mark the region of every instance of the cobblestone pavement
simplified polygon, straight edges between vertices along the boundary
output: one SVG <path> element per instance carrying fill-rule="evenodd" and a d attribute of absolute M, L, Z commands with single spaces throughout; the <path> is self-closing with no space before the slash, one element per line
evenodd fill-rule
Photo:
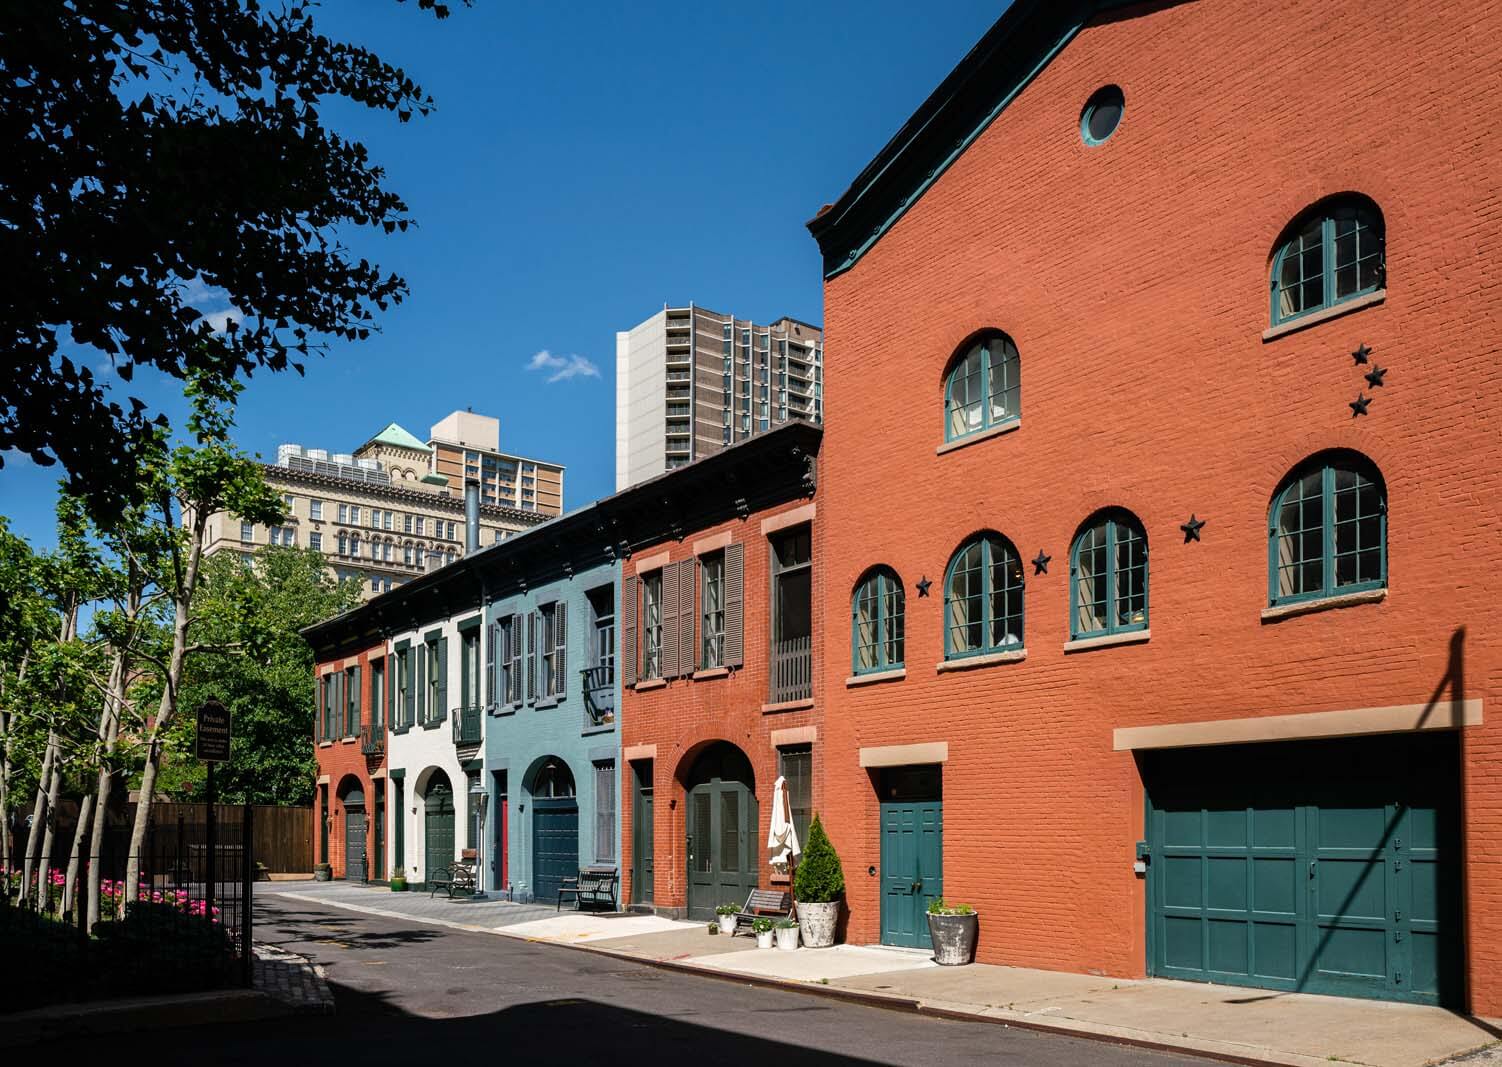
<path fill-rule="evenodd" d="M 253 967 L 253 985 L 256 991 L 264 993 L 292 1007 L 301 1013 L 316 1014 L 332 1014 L 336 1003 L 322 970 L 305 956 L 271 945 L 257 943 L 253 947 L 255 957 Z"/>
<path fill-rule="evenodd" d="M 293 882 L 259 883 L 256 889 L 258 895 L 290 895 L 296 899 L 332 905 L 352 905 L 392 917 L 409 918 L 452 925 L 457 927 L 494 929 L 554 916 L 558 911 L 552 904 L 524 904 L 498 899 L 460 897 L 450 900 L 441 893 L 431 898 L 427 892 L 393 892 L 385 886 L 368 886 L 357 883 L 331 881 L 327 882 Z"/>

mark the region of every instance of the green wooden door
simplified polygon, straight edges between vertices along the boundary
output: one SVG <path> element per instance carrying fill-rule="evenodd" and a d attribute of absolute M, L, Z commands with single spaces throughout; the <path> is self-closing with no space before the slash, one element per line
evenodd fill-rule
<path fill-rule="evenodd" d="M 577 876 L 579 872 L 578 825 L 578 807 L 574 797 L 560 798 L 537 798 L 533 802 L 533 898 L 538 901 L 556 903 L 563 878 Z"/>
<path fill-rule="evenodd" d="M 739 749 L 725 742 L 710 747 L 694 765 L 686 798 L 686 850 L 688 865 L 688 918 L 693 919 L 713 919 L 716 906 L 727 902 L 743 906 L 759 879 L 759 864 L 764 853 L 757 847 L 757 807 L 749 761 Z"/>
<path fill-rule="evenodd" d="M 886 801 L 881 804 L 881 940 L 883 944 L 908 947 L 931 948 L 926 915 L 929 901 L 942 895 L 942 800 L 922 801 Z"/>
<path fill-rule="evenodd" d="M 633 834 L 633 854 L 631 900 L 633 904 L 648 905 L 653 904 L 655 888 L 654 858 L 655 844 L 654 790 L 652 783 L 652 763 L 637 764 L 634 775 Z"/>
<path fill-rule="evenodd" d="M 441 873 L 455 861 L 455 814 L 452 791 L 446 776 L 429 784 L 425 798 L 425 831 L 424 838 L 425 880 Z"/>
<path fill-rule="evenodd" d="M 345 879 L 362 882 L 367 879 L 366 858 L 366 817 L 363 809 L 350 809 L 346 804 L 345 819 Z"/>
<path fill-rule="evenodd" d="M 1452 1005 L 1460 998 L 1458 756 L 1453 734 L 1286 743 L 1145 754 L 1142 761 L 1148 790 L 1150 973 L 1168 977 L 1300 991 Z"/>

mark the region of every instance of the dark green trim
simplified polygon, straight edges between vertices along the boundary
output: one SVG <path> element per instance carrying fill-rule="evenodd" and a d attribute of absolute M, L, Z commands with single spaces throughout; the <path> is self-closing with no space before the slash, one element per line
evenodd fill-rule
<path fill-rule="evenodd" d="M 428 643 L 437 642 L 442 638 L 443 632 L 441 627 L 426 631 L 422 636 L 423 642 Z"/>
<path fill-rule="evenodd" d="M 459 621 L 456 625 L 457 631 L 461 633 L 481 628 L 483 617 L 480 613 L 468 618 Z"/>
<path fill-rule="evenodd" d="M 405 651 L 411 647 L 411 639 L 404 639 L 395 643 L 393 651 L 399 653 Z"/>
<path fill-rule="evenodd" d="M 466 772 L 475 771 L 481 771 L 483 768 L 483 758 L 472 758 L 472 759 L 461 761 L 461 769 Z"/>
<path fill-rule="evenodd" d="M 405 779 L 405 769 L 388 769 L 387 774 L 388 780 L 400 781 Z"/>
<path fill-rule="evenodd" d="M 1016 0 L 857 177 L 843 195 L 807 224 L 823 253 L 825 278 L 831 278 L 852 267 L 921 197 L 1094 16 L 1126 6 L 1131 0 Z M 1069 113 L 1083 103 L 1071 102 Z"/>

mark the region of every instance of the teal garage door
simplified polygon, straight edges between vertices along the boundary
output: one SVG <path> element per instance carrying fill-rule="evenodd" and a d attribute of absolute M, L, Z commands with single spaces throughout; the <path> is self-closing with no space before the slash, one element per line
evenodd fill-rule
<path fill-rule="evenodd" d="M 1457 736 L 1448 732 L 1149 752 L 1140 755 L 1148 802 L 1150 973 L 1163 977 L 1454 1006 L 1462 1003 Z"/>

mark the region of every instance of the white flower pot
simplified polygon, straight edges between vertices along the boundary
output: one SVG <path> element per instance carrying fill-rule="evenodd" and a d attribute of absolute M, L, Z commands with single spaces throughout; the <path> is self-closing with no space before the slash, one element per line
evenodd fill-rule
<path fill-rule="evenodd" d="M 797 949 L 799 940 L 799 931 L 797 927 L 791 928 L 778 928 L 773 931 L 775 934 L 776 946 L 779 950 L 790 951 Z"/>
<path fill-rule="evenodd" d="M 758 948 L 763 949 L 771 949 L 774 945 L 774 930 L 761 931 L 756 933 L 756 939 Z"/>
<path fill-rule="evenodd" d="M 797 905 L 798 918 L 802 932 L 803 943 L 806 947 L 819 948 L 832 946 L 835 939 L 840 906 L 839 902 L 814 903 L 799 901 Z"/>
<path fill-rule="evenodd" d="M 729 935 L 734 934 L 736 927 L 736 916 L 732 915 L 720 915 L 718 918 L 719 926 L 721 933 Z"/>

